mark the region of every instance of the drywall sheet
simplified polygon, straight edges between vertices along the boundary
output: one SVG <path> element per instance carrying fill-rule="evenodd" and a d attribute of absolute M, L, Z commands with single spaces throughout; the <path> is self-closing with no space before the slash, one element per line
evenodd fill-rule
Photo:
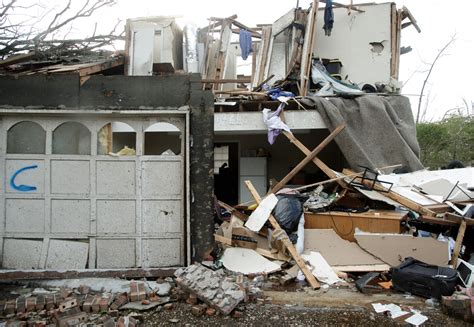
<path fill-rule="evenodd" d="M 223 256 L 221 260 L 224 266 L 229 270 L 236 272 L 247 274 L 270 273 L 278 271 L 281 269 L 279 265 L 265 258 L 252 249 L 238 248 L 229 248 L 225 250 L 225 251 Z"/>
<path fill-rule="evenodd" d="M 355 233 L 355 237 L 360 247 L 388 264 L 392 266 L 397 266 L 407 257 L 411 257 L 429 264 L 444 266 L 448 265 L 448 242 L 444 242 L 438 241 L 430 237 L 425 238 L 415 237 L 409 235 L 393 234 L 382 234 L 360 233 Z"/>
<path fill-rule="evenodd" d="M 334 266 L 347 266 L 370 265 L 379 265 L 385 263 L 360 248 L 357 244 L 347 241 L 339 237 L 335 231 L 331 229 L 305 229 L 304 246 L 304 253 L 318 252 L 325 258 L 329 265 Z"/>

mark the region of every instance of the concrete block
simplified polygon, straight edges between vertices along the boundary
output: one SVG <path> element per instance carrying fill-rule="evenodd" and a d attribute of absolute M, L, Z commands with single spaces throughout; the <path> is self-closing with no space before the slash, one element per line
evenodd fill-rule
<path fill-rule="evenodd" d="M 51 200 L 51 229 L 53 233 L 59 232 L 60 233 L 76 233 L 89 234 L 91 217 L 90 210 L 90 200 L 78 200 L 56 199 Z"/>
<path fill-rule="evenodd" d="M 43 268 L 39 266 L 40 259 L 43 243 L 43 241 L 38 241 L 22 239 L 5 239 L 4 244 L 3 261 L 2 266 L 3 268 L 20 269 L 34 269 Z"/>
<path fill-rule="evenodd" d="M 55 240 L 51 239 L 49 243 L 48 253 L 46 263 L 46 269 L 85 269 L 87 261 L 88 256 L 89 244 L 84 242 L 60 240 Z"/>
<path fill-rule="evenodd" d="M 145 263 L 145 267 L 162 267 L 179 266 L 183 264 L 181 261 L 181 239 L 144 239 L 143 242 L 144 255 Z"/>
<path fill-rule="evenodd" d="M 40 199 L 6 199 L 6 232 L 40 233 L 44 233 L 45 216 L 44 211 L 44 200 Z"/>
<path fill-rule="evenodd" d="M 136 166 L 134 161 L 98 161 L 96 162 L 97 166 L 96 170 L 97 172 L 97 194 L 126 195 L 135 195 L 136 175 Z"/>
<path fill-rule="evenodd" d="M 51 192 L 55 194 L 90 194 L 90 165 L 89 161 L 65 160 L 51 160 Z M 74 179 L 69 177 L 74 176 Z"/>
<path fill-rule="evenodd" d="M 183 190 L 181 184 L 181 160 L 174 160 L 172 161 L 146 161 L 142 162 L 142 180 L 143 186 L 142 191 L 145 196 L 155 195 L 166 196 L 181 196 Z M 162 173 L 166 171 L 166 175 Z"/>
<path fill-rule="evenodd" d="M 181 233 L 182 229 L 181 204 L 181 200 L 146 200 L 142 201 L 143 223 L 144 221 L 143 229 L 145 234 L 162 233 Z"/>
<path fill-rule="evenodd" d="M 136 249 L 135 240 L 131 239 L 99 239 L 96 241 L 97 247 L 97 268 L 119 268 L 136 267 Z"/>
<path fill-rule="evenodd" d="M 97 233 L 102 234 L 128 234 L 135 233 L 136 229 L 135 225 L 136 209 L 136 200 L 97 200 Z"/>
<path fill-rule="evenodd" d="M 210 305 L 215 307 L 224 314 L 230 314 L 235 307 L 245 298 L 245 293 L 237 284 L 226 279 L 224 274 L 220 271 L 213 271 L 199 264 L 194 264 L 186 268 L 180 268 L 175 272 L 176 280 L 179 286 L 197 294 L 200 299 Z"/>
<path fill-rule="evenodd" d="M 14 179 L 14 185 L 23 185 L 34 186 L 36 189 L 27 192 L 27 194 L 33 193 L 34 194 L 40 194 L 44 193 L 45 174 L 44 173 L 44 160 L 30 160 L 10 159 L 6 159 L 6 176 L 7 180 L 6 187 L 6 193 L 26 193 L 22 191 L 15 188 L 10 184 L 11 180 L 18 171 L 23 168 L 27 167 L 31 167 L 30 169 L 24 170 L 17 174 Z"/>

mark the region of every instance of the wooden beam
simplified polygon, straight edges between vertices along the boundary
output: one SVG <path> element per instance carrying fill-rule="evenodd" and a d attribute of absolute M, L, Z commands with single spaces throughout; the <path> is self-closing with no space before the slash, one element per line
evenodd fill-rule
<path fill-rule="evenodd" d="M 288 250 L 298 266 L 299 266 L 309 284 L 315 289 L 319 289 L 320 285 L 316 279 L 306 265 L 306 264 L 296 251 L 296 249 L 289 239 L 287 234 L 281 228 L 276 220 L 273 215 L 270 215 L 269 220 L 270 224 L 271 224 L 275 231 L 282 231 L 282 237 L 281 241 Z M 261 200 L 262 200 L 260 196 L 250 181 L 244 181 L 247 187 L 257 203 L 260 204 Z"/>
<path fill-rule="evenodd" d="M 329 168 L 326 164 L 316 157 L 311 160 L 316 164 L 316 166 L 324 172 L 331 179 L 339 177 L 333 170 Z M 304 146 L 293 134 L 285 131 L 282 131 L 283 135 L 285 135 L 290 141 L 292 143 L 297 147 L 306 155 L 310 154 L 312 152 Z M 339 180 L 340 185 L 346 186 L 343 182 Z"/>
<path fill-rule="evenodd" d="M 345 127 L 345 125 L 339 125 L 335 130 L 331 132 L 329 136 L 327 137 L 312 151 L 297 165 L 279 182 L 275 185 L 269 193 L 276 193 L 288 183 L 295 175 L 311 161 L 315 158 L 317 154 L 327 146 Z"/>
<path fill-rule="evenodd" d="M 465 220 L 463 220 L 460 226 L 457 236 L 453 252 L 453 257 L 452 255 L 451 263 L 454 268 L 456 268 L 459 255 L 460 251 L 463 241 L 466 228 L 466 224 L 467 225 Z"/>
<path fill-rule="evenodd" d="M 353 10 L 362 13 L 366 12 L 365 11 L 357 8 L 352 5 L 347 5 L 336 2 L 334 2 L 332 3 L 334 7 L 345 8 L 349 10 Z M 326 3 L 326 0 L 320 0 L 320 2 L 325 3 Z"/>

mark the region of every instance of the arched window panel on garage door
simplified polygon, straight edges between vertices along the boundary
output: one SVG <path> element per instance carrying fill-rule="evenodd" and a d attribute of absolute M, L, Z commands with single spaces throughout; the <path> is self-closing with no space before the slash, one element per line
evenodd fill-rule
<path fill-rule="evenodd" d="M 121 122 L 112 122 L 105 125 L 99 130 L 97 138 L 97 151 L 99 155 L 107 155 L 128 156 L 136 154 L 136 131 L 128 124 Z"/>
<path fill-rule="evenodd" d="M 45 130 L 38 124 L 34 122 L 27 121 L 23 121 L 14 125 L 8 130 L 7 135 L 7 153 L 16 154 L 45 154 L 45 150 L 46 134 Z"/>
<path fill-rule="evenodd" d="M 181 154 L 182 150 L 182 134 L 178 127 L 170 123 L 164 122 L 159 122 L 150 126 L 145 130 L 144 137 L 144 155 L 177 155 Z"/>
<path fill-rule="evenodd" d="M 65 122 L 60 125 L 53 131 L 52 142 L 52 153 L 55 154 L 84 155 L 91 155 L 91 134 L 88 128 L 82 124 L 77 122 Z"/>

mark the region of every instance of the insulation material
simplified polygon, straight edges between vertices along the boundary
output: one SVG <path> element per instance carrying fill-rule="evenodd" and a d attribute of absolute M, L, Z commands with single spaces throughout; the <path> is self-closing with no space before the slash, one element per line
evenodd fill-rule
<path fill-rule="evenodd" d="M 229 270 L 241 273 L 246 274 L 272 273 L 281 270 L 280 265 L 272 262 L 260 255 L 256 252 L 254 250 L 242 248 L 229 248 L 225 250 L 223 257 L 222 256 L 221 260 L 224 266 Z"/>
<path fill-rule="evenodd" d="M 398 266 L 406 257 L 412 257 L 416 259 L 432 265 L 443 266 L 447 266 L 449 259 L 449 246 L 448 242 L 442 242 L 429 237 L 414 237 L 410 235 L 394 234 L 381 234 L 357 232 L 354 235 L 360 247 L 388 264 L 392 266 Z"/>

